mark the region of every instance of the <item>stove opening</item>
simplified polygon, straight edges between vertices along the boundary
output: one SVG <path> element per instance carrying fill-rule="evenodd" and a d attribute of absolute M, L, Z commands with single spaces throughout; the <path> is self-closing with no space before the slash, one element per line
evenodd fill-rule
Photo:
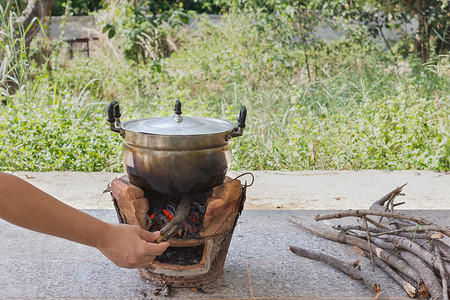
<path fill-rule="evenodd" d="M 203 256 L 204 245 L 198 245 L 200 246 L 188 247 L 170 247 L 160 256 L 156 257 L 156 261 L 163 263 L 177 265 L 194 265 L 199 264 Z"/>
<path fill-rule="evenodd" d="M 177 237 L 181 239 L 191 239 L 189 238 L 199 239 L 206 207 L 197 201 L 193 201 L 191 205 L 187 216 L 177 233 Z M 163 226 L 172 221 L 176 213 L 177 205 L 172 202 L 170 202 L 164 205 L 160 206 L 155 202 L 149 201 L 150 208 L 147 214 L 147 218 L 148 230 L 152 232 L 161 230 Z"/>

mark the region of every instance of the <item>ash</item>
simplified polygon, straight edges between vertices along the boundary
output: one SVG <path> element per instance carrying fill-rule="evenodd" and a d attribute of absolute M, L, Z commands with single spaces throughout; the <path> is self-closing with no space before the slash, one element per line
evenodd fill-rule
<path fill-rule="evenodd" d="M 172 264 L 179 265 L 194 265 L 199 264 L 202 258 L 204 245 L 192 247 L 170 247 L 161 255 L 156 258 L 156 260 L 162 263 Z"/>

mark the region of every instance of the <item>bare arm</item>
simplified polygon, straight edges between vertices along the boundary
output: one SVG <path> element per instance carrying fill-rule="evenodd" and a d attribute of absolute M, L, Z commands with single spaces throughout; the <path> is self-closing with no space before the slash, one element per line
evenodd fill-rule
<path fill-rule="evenodd" d="M 148 266 L 156 256 L 161 254 L 168 247 L 168 243 L 157 244 L 153 243 L 160 233 L 151 233 L 136 226 L 106 223 L 70 206 L 63 203 L 25 181 L 15 176 L 0 172 L 0 218 L 19 226 L 43 233 L 59 237 L 97 248 L 108 258 L 120 267 L 134 268 Z"/>

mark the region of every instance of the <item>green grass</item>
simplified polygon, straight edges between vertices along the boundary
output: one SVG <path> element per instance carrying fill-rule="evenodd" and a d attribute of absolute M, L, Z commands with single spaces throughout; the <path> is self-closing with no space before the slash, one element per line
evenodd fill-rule
<path fill-rule="evenodd" d="M 106 122 L 106 105 L 113 100 L 120 100 L 123 120 L 152 116 L 168 116 L 172 114 L 174 101 L 179 98 L 183 103 L 183 116 L 206 116 L 236 121 L 241 105 L 248 107 L 247 126 L 243 136 L 233 140 L 232 169 L 263 170 L 349 169 L 413 169 L 450 170 L 449 118 L 450 112 L 450 77 L 448 57 L 435 58 L 431 63 L 423 66 L 413 57 L 397 59 L 401 66 L 408 66 L 398 74 L 392 58 L 385 50 L 369 42 L 358 43 L 350 39 L 327 44 L 321 43 L 307 49 L 311 79 L 307 75 L 304 52 L 302 45 L 287 45 L 270 26 L 261 29 L 261 14 L 240 14 L 225 15 L 223 26 L 217 27 L 201 23 L 197 31 L 184 36 L 179 52 L 161 61 L 161 73 L 150 65 L 138 65 L 123 60 L 111 61 L 111 54 L 88 59 L 81 57 L 68 61 L 61 52 L 54 55 L 51 72 L 36 66 L 29 68 L 34 79 L 26 82 L 23 91 L 9 97 L 8 106 L 0 106 L 0 170 L 26 170 L 123 171 L 121 164 L 121 139 L 110 131 Z"/>

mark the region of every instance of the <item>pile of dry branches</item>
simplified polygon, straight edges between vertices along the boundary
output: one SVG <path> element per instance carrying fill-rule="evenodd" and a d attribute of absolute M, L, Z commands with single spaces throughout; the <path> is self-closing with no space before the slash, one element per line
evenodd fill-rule
<path fill-rule="evenodd" d="M 442 227 L 423 219 L 395 212 L 394 208 L 402 203 L 394 204 L 394 200 L 398 195 L 402 195 L 402 185 L 372 204 L 368 210 L 351 210 L 315 216 L 316 221 L 347 217 L 357 217 L 360 222 L 354 225 L 334 225 L 327 221 L 324 221 L 334 229 L 326 229 L 302 222 L 299 218 L 289 217 L 289 221 L 317 235 L 330 240 L 346 244 L 353 245 L 354 249 L 364 256 L 370 257 L 373 271 L 375 270 L 375 264 L 401 285 L 408 295 L 413 298 L 418 294 L 423 297 L 431 296 L 431 299 L 441 299 L 448 300 L 449 295 L 450 255 L 450 245 L 444 241 L 450 237 L 450 227 Z M 359 261 L 351 264 L 320 253 L 316 253 L 299 247 L 289 246 L 292 252 L 301 256 L 325 262 L 356 279 L 360 279 L 376 293 L 375 300 L 381 293 L 381 287 L 370 274 L 362 272 L 359 266 Z"/>

